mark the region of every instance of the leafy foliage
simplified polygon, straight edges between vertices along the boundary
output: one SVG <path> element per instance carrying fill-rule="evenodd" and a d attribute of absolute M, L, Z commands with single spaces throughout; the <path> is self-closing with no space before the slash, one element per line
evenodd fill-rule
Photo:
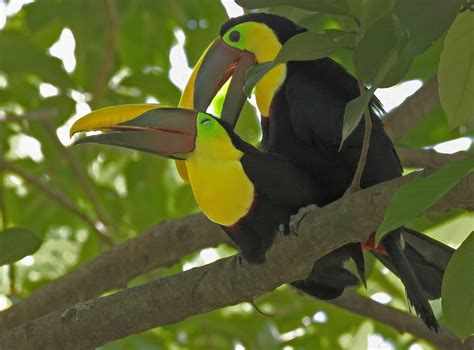
<path fill-rule="evenodd" d="M 401 226 L 420 215 L 435 204 L 441 198 L 458 182 L 465 176 L 474 171 L 474 158 L 450 163 L 441 168 L 433 174 L 425 178 L 412 180 L 408 183 L 401 186 L 396 192 L 392 198 L 383 222 L 376 232 L 376 237 L 378 241 L 384 234 Z"/>
<path fill-rule="evenodd" d="M 468 336 L 474 334 L 474 310 L 472 306 L 474 303 L 474 296 L 472 292 L 474 285 L 474 274 L 472 273 L 474 249 L 474 232 L 472 232 L 467 239 L 463 242 L 454 255 L 449 264 L 443 280 L 442 299 L 444 314 L 446 321 L 452 330 L 463 340 Z"/>
<path fill-rule="evenodd" d="M 29 230 L 16 227 L 18 228 L 10 228 L 0 232 L 0 265 L 11 264 L 19 260 L 28 255 L 35 253 L 40 248 L 42 241 L 39 237 Z"/>
<path fill-rule="evenodd" d="M 185 216 L 198 210 L 190 188 L 179 180 L 173 163 L 144 154 L 108 148 L 69 148 L 71 141 L 65 135 L 71 120 L 93 108 L 117 104 L 140 103 L 155 99 L 163 103 L 177 104 L 181 92 L 168 72 L 173 69 L 175 77 L 185 70 L 170 59 L 170 53 L 183 49 L 191 67 L 203 51 L 217 35 L 220 26 L 227 18 L 224 7 L 216 0 L 159 0 L 115 0 L 115 7 L 107 7 L 107 1 L 85 0 L 34 1 L 7 18 L 5 27 L 0 29 L 0 143 L 5 161 L 28 174 L 42 186 L 22 176 L 11 167 L 0 167 L 0 177 L 4 187 L 6 221 L 2 226 L 26 228 L 9 240 L 12 250 L 0 241 L 0 261 L 10 263 L 30 253 L 32 257 L 15 263 L 15 291 L 11 292 L 7 266 L 0 267 L 0 300 L 16 301 L 29 296 L 41 287 L 100 254 L 107 248 L 83 216 L 104 229 L 105 234 L 117 243 L 126 241 L 157 222 Z M 312 31 L 287 43 L 279 60 L 309 59 L 330 55 L 359 77 L 372 84 L 386 57 L 386 49 L 396 48 L 396 61 L 374 88 L 414 79 L 425 80 L 436 74 L 443 42 L 443 35 L 456 13 L 457 1 L 431 1 L 434 13 L 426 12 L 427 1 L 377 0 L 237 0 L 240 5 L 256 8 L 273 6 L 268 11 L 286 15 Z M 407 334 L 403 335 L 384 325 L 299 294 L 285 286 L 255 302 L 263 310 L 276 316 L 264 317 L 246 303 L 189 319 L 179 324 L 164 327 L 108 344 L 105 349 L 188 348 L 229 348 L 240 342 L 248 348 L 277 349 L 288 346 L 300 349 L 320 348 L 324 349 L 365 347 L 371 335 L 378 334 L 399 349 L 407 349 L 415 343 L 431 346 Z M 465 119 L 458 119 L 452 126 L 466 124 L 463 128 L 448 129 L 446 114 L 438 107 L 414 126 L 400 142 L 404 146 L 420 148 L 474 133 Z M 423 216 L 415 222 L 427 233 L 436 232 L 437 238 L 446 241 L 452 238 L 452 226 L 461 235 L 472 226 L 472 215 L 461 212 Z M 382 273 L 382 268 L 376 263 L 368 281 L 368 290 L 360 289 L 359 293 L 369 297 L 381 290 L 391 296 L 390 305 L 406 310 L 405 295 L 396 277 Z M 227 247 L 193 253 L 176 266 L 157 269 L 130 282 L 134 285 L 211 261 L 208 256 L 225 256 L 235 252 Z M 75 67 L 66 69 L 60 59 L 53 57 L 49 50 L 62 34 L 68 33 L 69 29 L 74 39 Z M 260 133 L 255 109 L 247 103 L 237 126 L 238 133 L 254 144 L 258 143 Z M 75 207 L 82 217 L 46 193 L 44 187 L 52 189 Z M 41 94 L 45 83 L 53 85 L 55 95 Z M 356 17 L 364 34 L 356 45 Z M 222 104 L 222 95 L 213 102 L 217 112 Z M 267 67 L 257 66 L 262 76 L 272 63 Z M 178 37 L 185 36 L 184 46 L 178 43 Z M 352 114 L 360 118 L 362 106 Z M 451 51 L 446 45 L 444 56 Z M 399 22 L 392 20 L 395 12 Z"/>
<path fill-rule="evenodd" d="M 452 128 L 466 124 L 472 117 L 474 109 L 474 100 L 471 98 L 474 85 L 474 48 L 472 44 L 474 40 L 474 12 L 468 11 L 459 16 L 449 31 L 444 43 L 444 48 L 440 59 L 439 74 L 439 85 L 440 99 L 443 107 L 447 114 L 449 125 Z"/>

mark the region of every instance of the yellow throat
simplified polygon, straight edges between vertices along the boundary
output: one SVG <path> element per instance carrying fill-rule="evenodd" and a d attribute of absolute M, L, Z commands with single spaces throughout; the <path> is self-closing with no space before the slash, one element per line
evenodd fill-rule
<path fill-rule="evenodd" d="M 207 137 L 205 130 L 198 129 L 195 150 L 187 158 L 185 162 L 191 187 L 196 200 L 203 213 L 212 221 L 221 225 L 230 226 L 234 224 L 248 213 L 253 203 L 254 197 L 254 186 L 245 173 L 240 160 L 244 154 L 234 146 L 228 134 L 215 119 L 211 119 L 216 125 L 212 131 L 212 137 Z M 200 118 L 206 114 L 200 114 Z"/>

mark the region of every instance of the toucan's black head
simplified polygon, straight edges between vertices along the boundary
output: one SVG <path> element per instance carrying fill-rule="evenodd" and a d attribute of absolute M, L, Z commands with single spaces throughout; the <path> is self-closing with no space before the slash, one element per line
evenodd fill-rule
<path fill-rule="evenodd" d="M 221 118 L 233 127 L 236 123 L 241 110 L 246 99 L 243 89 L 248 69 L 258 63 L 262 63 L 274 60 L 285 42 L 293 36 L 306 30 L 286 18 L 272 14 L 256 13 L 230 19 L 222 26 L 220 35 L 207 49 L 197 64 L 184 92 L 180 105 L 200 111 L 205 111 L 218 91 L 228 79 L 232 77 L 223 106 Z M 286 77 L 286 71 L 282 64 L 271 69 L 268 76 L 261 80 L 256 87 L 256 97 L 258 106 L 262 116 L 269 116 L 269 112 L 272 98 Z"/>
<path fill-rule="evenodd" d="M 262 23 L 266 25 L 273 30 L 276 35 L 281 43 L 285 43 L 288 39 L 297 34 L 306 31 L 306 29 L 299 26 L 297 24 L 286 18 L 278 15 L 266 13 L 253 13 L 229 19 L 228 21 L 221 26 L 220 35 L 222 37 L 232 28 L 241 23 L 246 22 L 253 22 Z"/>

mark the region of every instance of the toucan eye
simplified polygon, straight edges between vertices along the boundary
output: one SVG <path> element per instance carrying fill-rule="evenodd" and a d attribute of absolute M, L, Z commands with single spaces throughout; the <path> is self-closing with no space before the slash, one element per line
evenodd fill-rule
<path fill-rule="evenodd" d="M 206 125 L 210 123 L 212 121 L 209 119 L 204 119 L 200 121 L 201 125 Z"/>
<path fill-rule="evenodd" d="M 229 34 L 229 37 L 230 41 L 234 42 L 238 42 L 240 39 L 240 32 L 235 30 L 233 31 Z"/>

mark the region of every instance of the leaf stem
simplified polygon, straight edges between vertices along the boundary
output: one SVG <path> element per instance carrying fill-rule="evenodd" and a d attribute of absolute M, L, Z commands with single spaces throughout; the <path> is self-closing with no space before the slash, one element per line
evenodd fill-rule
<path fill-rule="evenodd" d="M 351 193 L 355 192 L 361 189 L 360 184 L 367 158 L 369 147 L 372 129 L 372 122 L 369 110 L 370 109 L 366 106 L 364 110 L 364 135 L 362 148 L 358 163 L 349 191 Z M 359 80 L 358 82 L 359 86 L 359 90 L 361 95 L 366 92 L 365 91 L 364 83 Z"/>
<path fill-rule="evenodd" d="M 364 135 L 362 148 L 356 170 L 350 186 L 348 192 L 353 193 L 361 189 L 360 184 L 362 178 L 366 163 L 372 129 L 372 122 L 371 117 L 368 105 L 364 109 Z M 362 38 L 362 27 L 359 21 L 356 21 L 356 25 L 358 29 L 356 36 L 356 46 Z M 360 80 L 358 80 L 359 94 L 360 92 L 361 97 L 366 91 L 364 83 Z"/>

